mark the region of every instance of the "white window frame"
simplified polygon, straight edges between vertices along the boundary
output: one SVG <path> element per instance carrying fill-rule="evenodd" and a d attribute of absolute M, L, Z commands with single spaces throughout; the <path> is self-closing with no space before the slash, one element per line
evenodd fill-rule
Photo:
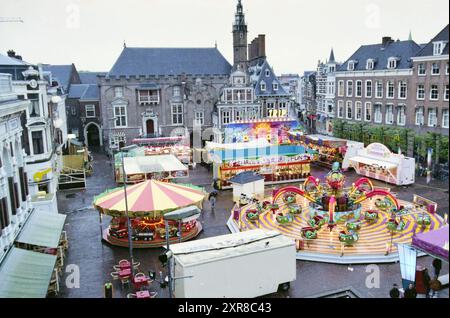
<path fill-rule="evenodd" d="M 352 119 L 353 117 L 353 111 L 352 107 L 353 107 L 352 101 L 348 101 L 346 102 L 345 113 L 346 119 Z M 350 116 L 348 116 L 349 114 L 349 109 L 350 111 Z"/>
<path fill-rule="evenodd" d="M 222 124 L 229 124 L 231 121 L 231 111 L 229 110 L 223 110 L 222 113 Z"/>
<path fill-rule="evenodd" d="M 431 69 L 431 75 L 434 76 L 439 76 L 440 74 L 440 66 L 438 62 L 434 62 L 433 64 L 432 62 Z M 433 71 L 437 70 L 437 73 L 436 73 Z M 434 67 L 437 66 L 437 68 Z"/>
<path fill-rule="evenodd" d="M 123 87 L 119 86 L 115 86 L 117 87 L 114 87 L 114 96 L 117 98 L 123 97 L 124 96 L 124 92 Z"/>
<path fill-rule="evenodd" d="M 364 112 L 364 121 L 369 122 L 373 121 L 372 120 L 372 104 L 371 102 L 367 102 L 365 103 Z"/>
<path fill-rule="evenodd" d="M 373 94 L 373 85 L 372 80 L 366 80 L 365 85 L 365 97 L 368 98 L 372 98 Z M 370 90 L 368 89 L 369 85 L 367 84 L 370 84 Z M 367 93 L 370 92 L 370 94 Z"/>
<path fill-rule="evenodd" d="M 266 83 L 263 81 L 261 81 L 260 84 L 260 90 L 264 92 L 266 91 Z"/>
<path fill-rule="evenodd" d="M 339 80 L 338 83 L 338 96 L 340 97 L 344 97 L 345 95 L 345 81 L 343 80 Z"/>
<path fill-rule="evenodd" d="M 173 96 L 176 97 L 180 97 L 181 95 L 181 87 L 177 85 L 178 86 L 174 86 L 173 89 Z"/>
<path fill-rule="evenodd" d="M 344 118 L 345 109 L 344 105 L 344 101 L 343 100 L 339 100 L 338 102 L 337 117 L 340 118 Z M 341 110 L 341 114 L 340 112 Z"/>
<path fill-rule="evenodd" d="M 279 87 L 278 83 L 273 83 L 273 89 L 274 91 L 278 91 L 279 89 Z"/>
<path fill-rule="evenodd" d="M 355 69 L 355 62 L 353 61 L 349 61 L 347 66 L 347 70 L 350 71 L 354 71 Z"/>
<path fill-rule="evenodd" d="M 447 85 L 444 85 L 444 93 L 443 100 L 445 101 L 449 101 L 449 84 L 445 84 Z"/>
<path fill-rule="evenodd" d="M 356 101 L 355 104 L 355 120 L 361 121 L 363 117 L 363 110 L 362 103 L 360 101 Z"/>
<path fill-rule="evenodd" d="M 395 97 L 395 85 L 394 81 L 387 81 L 386 84 L 386 99 L 394 99 Z M 392 96 L 389 95 L 390 92 L 389 91 L 390 87 L 392 87 Z M 392 86 L 390 85 L 391 83 L 392 85 Z"/>
<path fill-rule="evenodd" d="M 375 87 L 376 91 L 375 94 L 375 98 L 379 98 L 379 99 L 383 98 L 384 94 L 384 86 L 383 81 L 379 80 L 381 81 L 376 81 L 376 85 Z M 381 83 L 381 87 L 380 85 Z"/>
<path fill-rule="evenodd" d="M 407 95 L 408 91 L 407 82 L 405 81 L 399 81 L 398 84 L 398 99 L 407 99 Z M 402 88 L 404 88 L 404 96 L 402 96 Z"/>
<path fill-rule="evenodd" d="M 397 125 L 401 126 L 405 126 L 406 124 L 406 106 L 402 105 L 397 108 Z"/>
<path fill-rule="evenodd" d="M 377 123 L 382 123 L 383 116 L 382 111 L 382 105 L 380 104 L 375 104 L 374 109 L 374 122 Z M 379 120 L 378 118 L 379 116 Z M 380 111 L 377 111 L 378 110 Z"/>
<path fill-rule="evenodd" d="M 437 127 L 437 120 L 438 122 L 437 113 L 437 109 L 435 108 L 433 108 L 428 110 L 428 127 L 435 127 L 435 124 Z M 430 116 L 433 114 L 434 114 L 434 117 Z M 432 122 L 432 118 L 434 119 Z"/>
<path fill-rule="evenodd" d="M 398 62 L 397 58 L 393 57 L 392 57 L 388 59 L 388 63 L 387 68 L 390 69 L 396 69 L 397 67 Z"/>
<path fill-rule="evenodd" d="M 385 114 L 385 123 L 389 125 L 393 125 L 394 119 L 394 105 L 392 104 L 388 104 L 386 105 Z M 387 120 L 391 118 L 392 119 L 391 121 Z M 390 110 L 390 112 L 387 111 Z"/>
<path fill-rule="evenodd" d="M 424 124 L 425 119 L 424 114 L 424 107 L 417 107 L 415 113 L 415 125 L 418 126 L 423 126 Z"/>
<path fill-rule="evenodd" d="M 270 77 L 270 70 L 266 69 L 265 74 L 266 77 Z"/>
<path fill-rule="evenodd" d="M 449 110 L 447 109 L 443 109 L 442 112 L 442 128 L 447 128 L 448 130 L 449 126 Z"/>
<path fill-rule="evenodd" d="M 117 128 L 126 128 L 128 123 L 127 113 L 127 109 L 126 105 L 114 105 L 113 109 L 114 115 L 114 127 Z M 119 119 L 120 123 L 118 126 L 117 122 Z M 122 122 L 124 121 L 124 125 Z M 119 112 L 116 111 L 119 110 Z"/>
<path fill-rule="evenodd" d="M 202 111 L 195 111 L 194 116 L 194 118 L 195 124 L 204 126 L 204 112 Z"/>
<path fill-rule="evenodd" d="M 96 117 L 96 113 L 95 106 L 94 104 L 86 104 L 85 107 L 85 117 L 88 118 L 94 118 Z M 93 112 L 93 115 L 88 115 L 89 112 Z"/>
<path fill-rule="evenodd" d="M 354 89 L 353 82 L 352 80 L 348 80 L 346 84 L 346 96 L 348 97 L 352 97 L 354 92 L 353 91 Z M 351 88 L 351 93 L 350 91 Z M 350 84 L 352 85 L 349 85 Z"/>
<path fill-rule="evenodd" d="M 450 65 L 449 67 L 449 62 L 446 63 L 445 71 L 445 75 L 449 75 L 449 69 Z"/>
<path fill-rule="evenodd" d="M 183 104 L 179 103 L 174 103 L 172 104 L 171 105 L 171 121 L 172 125 L 183 125 L 184 121 L 184 108 Z M 181 114 L 181 123 L 178 116 L 180 116 Z M 176 115 L 176 120 L 174 120 L 175 118 Z"/>
<path fill-rule="evenodd" d="M 432 101 L 438 101 L 439 99 L 439 85 L 434 84 L 430 86 L 430 92 L 429 99 Z M 436 92 L 436 98 L 433 98 L 433 92 Z M 433 87 L 436 87 L 436 90 L 433 89 Z"/>
<path fill-rule="evenodd" d="M 355 88 L 355 97 L 362 97 L 362 93 L 363 89 L 362 84 L 363 82 L 360 80 L 358 80 L 354 83 L 356 83 Z M 359 88 L 359 92 L 358 90 Z"/>
<path fill-rule="evenodd" d="M 426 93 L 425 86 L 424 84 L 418 84 L 417 86 L 416 99 L 419 100 L 425 100 Z"/>
<path fill-rule="evenodd" d="M 366 69 L 369 70 L 373 70 L 374 68 L 374 60 L 372 59 L 368 59 L 366 63 Z"/>
<path fill-rule="evenodd" d="M 438 42 L 433 42 L 433 56 L 442 55 L 443 50 L 445 47 L 445 42 L 443 41 L 436 41 Z"/>
<path fill-rule="evenodd" d="M 426 70 L 427 72 L 426 63 L 420 63 L 419 65 L 418 63 L 418 68 L 417 72 L 418 76 L 426 76 Z M 421 72 L 422 71 L 424 72 Z"/>

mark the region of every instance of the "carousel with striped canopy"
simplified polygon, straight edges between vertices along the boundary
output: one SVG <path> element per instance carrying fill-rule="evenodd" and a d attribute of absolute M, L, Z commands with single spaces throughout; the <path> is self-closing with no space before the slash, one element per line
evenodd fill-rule
<path fill-rule="evenodd" d="M 149 180 L 126 188 L 126 195 L 123 187 L 106 191 L 94 198 L 94 206 L 100 214 L 112 217 L 109 227 L 103 233 L 103 239 L 114 245 L 126 247 L 128 243 L 127 216 L 126 208 L 128 205 L 128 215 L 131 221 L 133 248 L 146 248 L 159 247 L 165 245 L 165 230 L 163 216 L 166 213 L 186 207 L 195 206 L 201 209 L 206 194 L 203 189 L 192 185 L 176 184 L 153 180 Z M 195 219 L 185 219 L 179 224 L 175 221 L 169 221 L 169 234 L 171 243 L 188 240 L 197 236 L 201 230 L 201 224 Z"/>

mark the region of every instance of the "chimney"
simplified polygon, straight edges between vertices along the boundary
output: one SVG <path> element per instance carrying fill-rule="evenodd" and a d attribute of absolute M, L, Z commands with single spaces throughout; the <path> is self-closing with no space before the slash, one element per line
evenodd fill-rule
<path fill-rule="evenodd" d="M 259 36 L 258 34 L 258 52 L 259 57 L 266 57 L 265 39 L 265 35 L 264 34 L 260 34 Z"/>
<path fill-rule="evenodd" d="M 389 45 L 391 43 L 395 41 L 391 38 L 392 37 L 386 36 L 382 38 L 382 46 L 385 47 Z"/>

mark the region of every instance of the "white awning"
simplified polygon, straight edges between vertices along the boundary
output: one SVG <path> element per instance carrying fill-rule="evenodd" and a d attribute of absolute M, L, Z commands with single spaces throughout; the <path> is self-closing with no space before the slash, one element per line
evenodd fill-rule
<path fill-rule="evenodd" d="M 395 168 L 397 167 L 397 165 L 393 163 L 376 159 L 369 158 L 367 157 L 358 156 L 350 158 L 350 162 L 351 164 L 356 163 L 361 163 L 367 165 L 373 166 L 377 166 L 388 169 Z"/>
<path fill-rule="evenodd" d="M 127 175 L 132 174 L 153 173 L 168 172 L 183 171 L 187 171 L 188 169 L 184 164 L 173 155 L 156 155 L 154 156 L 128 157 L 124 158 L 125 171 Z"/>

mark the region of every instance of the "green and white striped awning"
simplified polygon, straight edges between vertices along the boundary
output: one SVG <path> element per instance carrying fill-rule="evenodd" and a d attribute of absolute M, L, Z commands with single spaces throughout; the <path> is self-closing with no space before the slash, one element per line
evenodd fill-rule
<path fill-rule="evenodd" d="M 57 256 L 30 251 L 13 247 L 0 265 L 0 298 L 45 298 L 56 262 Z"/>
<path fill-rule="evenodd" d="M 27 221 L 21 232 L 17 238 L 16 242 L 51 248 L 57 248 L 66 217 L 66 215 L 55 213 L 40 211 L 36 210 Z"/>

